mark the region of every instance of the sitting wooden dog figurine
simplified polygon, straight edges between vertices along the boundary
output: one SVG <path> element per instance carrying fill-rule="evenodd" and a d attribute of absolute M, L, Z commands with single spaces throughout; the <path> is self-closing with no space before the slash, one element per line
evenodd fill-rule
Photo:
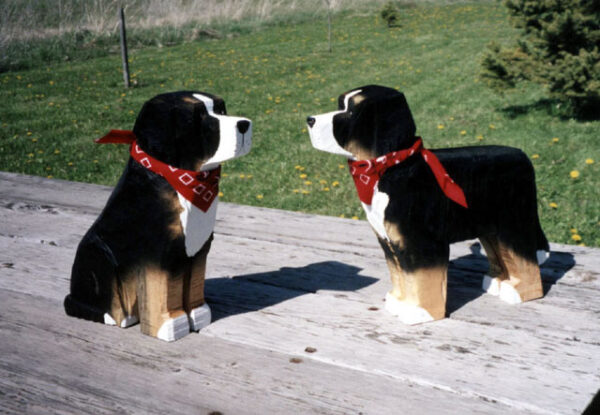
<path fill-rule="evenodd" d="M 317 149 L 346 156 L 362 205 L 384 251 L 392 280 L 392 291 L 386 295 L 386 309 L 408 324 L 413 324 L 445 318 L 447 275 L 450 243 L 478 237 L 484 246 L 490 265 L 489 274 L 484 277 L 483 288 L 511 304 L 543 297 L 543 292 L 538 264 L 547 258 L 549 246 L 538 220 L 534 170 L 526 155 L 518 149 L 499 146 L 487 146 L 429 150 L 424 148 L 420 137 L 415 137 L 416 127 L 404 95 L 394 89 L 371 85 L 349 91 L 338 98 L 339 111 L 308 117 L 307 121 L 312 145 Z"/>
<path fill-rule="evenodd" d="M 226 115 L 225 104 L 221 98 L 201 92 L 176 92 L 159 95 L 146 102 L 137 118 L 133 131 L 115 130 L 96 142 L 105 143 L 131 143 L 129 161 L 105 208 L 79 244 L 72 269 L 70 294 L 65 298 L 64 307 L 69 315 L 125 328 L 139 321 L 143 333 L 168 341 L 172 341 L 205 327 L 211 320 L 210 309 L 204 300 L 204 285 L 206 258 L 210 248 L 217 209 L 220 163 L 246 154 L 251 149 L 251 120 Z"/>

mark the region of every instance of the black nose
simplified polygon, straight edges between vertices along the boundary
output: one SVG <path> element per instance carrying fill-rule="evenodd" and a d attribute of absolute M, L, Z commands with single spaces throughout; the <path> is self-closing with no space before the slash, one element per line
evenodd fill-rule
<path fill-rule="evenodd" d="M 242 120 L 237 122 L 237 128 L 238 130 L 241 134 L 245 134 L 248 130 L 250 126 L 250 122 L 246 120 Z"/>
<path fill-rule="evenodd" d="M 316 121 L 316 119 L 314 117 L 310 116 L 308 117 L 307 118 L 307 123 L 310 128 L 312 128 L 314 125 Z"/>

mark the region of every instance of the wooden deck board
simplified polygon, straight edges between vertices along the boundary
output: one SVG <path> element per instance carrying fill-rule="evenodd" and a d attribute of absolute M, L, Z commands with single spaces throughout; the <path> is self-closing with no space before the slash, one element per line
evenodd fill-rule
<path fill-rule="evenodd" d="M 383 298 L 390 285 L 384 260 L 372 231 L 366 222 L 228 204 L 220 204 L 214 244 L 209 257 L 206 293 L 215 321 L 202 332 L 168 344 L 142 335 L 137 325 L 125 330 L 66 317 L 62 308 L 77 243 L 102 209 L 111 188 L 0 172 L 0 412 L 15 413 L 240 413 L 361 413 L 365 414 L 426 413 L 581 413 L 600 386 L 600 249 L 552 244 L 552 256 L 542 269 L 546 294 L 545 298 L 512 307 L 478 290 L 488 263 L 475 240 L 452 245 L 448 297 L 449 319 L 418 326 L 404 326 L 383 310 Z M 314 353 L 305 352 L 306 347 L 316 348 Z M 300 357 L 301 364 L 289 361 Z"/>

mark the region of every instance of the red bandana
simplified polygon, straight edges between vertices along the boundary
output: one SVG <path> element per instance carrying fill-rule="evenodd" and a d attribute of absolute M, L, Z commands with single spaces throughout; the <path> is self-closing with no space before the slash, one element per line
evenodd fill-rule
<path fill-rule="evenodd" d="M 164 177 L 172 187 L 186 199 L 203 211 L 207 211 L 218 194 L 218 183 L 220 176 L 221 166 L 205 172 L 198 172 L 175 168 L 154 158 L 146 153 L 137 145 L 135 136 L 132 131 L 124 130 L 111 130 L 108 134 L 101 138 L 96 140 L 96 143 L 104 144 L 106 143 L 127 144 L 131 144 L 130 151 L 132 158 L 147 169 Z"/>
<path fill-rule="evenodd" d="M 430 151 L 425 149 L 422 144 L 422 140 L 419 136 L 413 146 L 407 149 L 389 153 L 383 156 L 370 160 L 348 161 L 350 172 L 354 180 L 360 200 L 364 203 L 370 205 L 373 197 L 374 189 L 381 177 L 388 168 L 400 163 L 417 152 L 421 155 L 432 171 L 441 189 L 448 198 L 460 205 L 466 208 L 468 207 L 464 193 L 460 186 L 453 181 L 449 176 L 438 158 Z"/>

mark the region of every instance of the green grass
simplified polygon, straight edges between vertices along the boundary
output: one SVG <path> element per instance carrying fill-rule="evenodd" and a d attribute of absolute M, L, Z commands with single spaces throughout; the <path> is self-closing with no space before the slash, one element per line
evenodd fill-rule
<path fill-rule="evenodd" d="M 421 136 L 429 148 L 466 145 L 499 144 L 518 147 L 534 158 L 538 184 L 539 210 L 543 226 L 550 241 L 600 246 L 600 202 L 598 197 L 600 153 L 598 142 L 599 121 L 580 121 L 561 118 L 554 102 L 544 100 L 543 92 L 526 85 L 510 96 L 497 96 L 478 80 L 479 61 L 488 42 L 500 39 L 510 43 L 517 34 L 510 28 L 504 8 L 496 3 L 474 3 L 438 6 L 429 5 L 403 9 L 398 28 L 388 29 L 376 13 L 359 16 L 346 13 L 335 17 L 333 54 L 328 53 L 326 19 L 267 26 L 263 29 L 230 38 L 200 41 L 167 48 L 150 48 L 133 51 L 130 65 L 137 85 L 128 91 L 123 88 L 119 55 L 56 64 L 0 74 L 0 169 L 57 178 L 114 185 L 121 173 L 128 154 L 124 146 L 94 144 L 92 140 L 113 128 L 130 129 L 143 102 L 159 93 L 187 88 L 210 92 L 225 97 L 230 114 L 247 116 L 254 121 L 254 144 L 250 155 L 224 165 L 221 187 L 223 201 L 340 216 L 364 218 L 343 158 L 316 151 L 311 147 L 305 125 L 306 116 L 336 109 L 335 98 L 346 90 L 372 82 L 397 88 L 406 94 Z M 572 240 L 572 229 L 576 229 L 581 241 Z M 569 176 L 574 169 L 580 173 L 576 180 Z"/>

